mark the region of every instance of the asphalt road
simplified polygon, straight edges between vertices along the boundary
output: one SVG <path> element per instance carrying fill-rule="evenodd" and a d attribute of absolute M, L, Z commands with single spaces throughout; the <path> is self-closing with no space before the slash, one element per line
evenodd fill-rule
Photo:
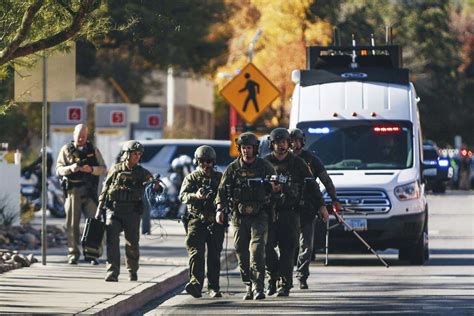
<path fill-rule="evenodd" d="M 244 289 L 237 269 L 229 272 L 228 283 L 225 272 L 221 276 L 221 284 L 225 297 L 218 299 L 210 299 L 204 294 L 202 299 L 192 298 L 180 289 L 164 298 L 150 303 L 133 315 L 188 314 L 346 314 L 352 313 L 359 314 L 373 313 L 378 314 L 431 314 L 454 315 L 474 315 L 474 192 L 451 191 L 446 194 L 429 196 L 430 218 L 429 232 L 430 238 L 430 261 L 423 266 L 410 266 L 397 260 L 397 251 L 388 250 L 380 254 L 390 264 L 390 268 L 384 268 L 373 254 L 361 255 L 330 255 L 329 267 L 323 265 L 322 258 L 312 263 L 308 290 L 293 289 L 289 298 L 268 297 L 261 301 L 243 301 Z"/>

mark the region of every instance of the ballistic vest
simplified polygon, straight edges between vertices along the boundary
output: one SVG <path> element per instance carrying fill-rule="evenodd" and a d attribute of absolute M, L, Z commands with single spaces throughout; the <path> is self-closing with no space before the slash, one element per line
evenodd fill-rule
<path fill-rule="evenodd" d="M 126 203 L 137 203 L 142 201 L 146 183 L 147 185 L 148 180 L 143 168 L 139 165 L 135 166 L 131 169 L 127 169 L 126 162 L 121 162 L 118 166 L 111 184 L 108 189 L 107 194 L 108 200 L 115 204 Z"/>
<path fill-rule="evenodd" d="M 295 177 L 296 173 L 296 167 L 295 162 L 296 156 L 290 151 L 287 156 L 284 160 L 280 161 L 272 154 L 267 155 L 265 158 L 272 164 L 275 169 L 277 173 L 291 178 L 289 182 L 282 184 L 282 190 L 285 196 L 284 202 L 282 207 L 290 207 L 299 205 L 300 201 L 301 193 L 301 189 L 304 179 L 298 179 Z"/>
<path fill-rule="evenodd" d="M 86 142 L 83 150 L 80 150 L 75 147 L 74 142 L 70 142 L 67 146 L 67 150 L 66 155 L 68 160 L 72 162 L 72 164 L 76 163 L 82 166 L 84 165 L 97 166 L 99 165 L 95 152 L 95 148 L 90 142 Z M 98 176 L 95 176 L 89 173 L 80 172 L 76 172 L 69 175 L 67 177 L 74 182 L 87 182 L 91 181 L 98 182 Z"/>

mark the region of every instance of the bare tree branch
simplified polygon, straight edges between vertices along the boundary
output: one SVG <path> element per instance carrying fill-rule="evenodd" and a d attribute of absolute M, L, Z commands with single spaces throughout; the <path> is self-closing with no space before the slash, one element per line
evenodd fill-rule
<path fill-rule="evenodd" d="M 13 59 L 26 56 L 39 51 L 53 47 L 66 41 L 74 37 L 81 29 L 88 14 L 95 10 L 100 2 L 96 0 L 81 0 L 79 9 L 73 15 L 73 19 L 70 25 L 61 31 L 49 37 L 44 38 L 32 43 L 19 47 L 18 46 L 7 56 L 0 55 L 0 66 L 8 62 Z M 36 2 L 42 3 L 44 0 L 37 0 Z M 24 41 L 26 35 L 22 37 Z M 30 12 L 31 7 L 29 9 Z"/>
<path fill-rule="evenodd" d="M 22 19 L 21 27 L 20 28 L 12 41 L 4 50 L 0 52 L 0 66 L 8 61 L 11 60 L 18 48 L 27 36 L 28 32 L 29 32 L 35 16 L 42 6 L 45 0 L 36 0 L 32 5 L 28 7 Z"/>

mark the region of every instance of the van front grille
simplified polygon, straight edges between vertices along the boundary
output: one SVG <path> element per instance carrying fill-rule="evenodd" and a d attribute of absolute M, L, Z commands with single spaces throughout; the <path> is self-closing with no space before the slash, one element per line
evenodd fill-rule
<path fill-rule="evenodd" d="M 359 190 L 341 189 L 337 191 L 337 195 L 339 200 L 343 207 L 351 210 L 370 213 L 385 213 L 391 210 L 391 204 L 387 194 L 381 190 Z M 331 199 L 327 192 L 324 192 L 324 198 L 326 203 L 331 203 Z"/>

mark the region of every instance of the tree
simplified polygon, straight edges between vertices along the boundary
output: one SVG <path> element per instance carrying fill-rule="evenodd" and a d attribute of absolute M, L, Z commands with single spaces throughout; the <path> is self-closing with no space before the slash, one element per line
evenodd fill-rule
<path fill-rule="evenodd" d="M 405 45 L 404 54 L 405 66 L 411 70 L 411 78 L 421 99 L 419 106 L 423 131 L 426 138 L 432 139 L 442 144 L 452 143 L 454 135 L 460 133 L 460 126 L 459 122 L 463 120 L 462 113 L 462 101 L 458 70 L 461 63 L 459 49 L 461 45 L 450 26 L 452 9 L 451 2 L 440 0 L 429 0 L 421 2 L 406 0 L 397 8 L 400 22 L 397 34 L 397 41 Z"/>
<path fill-rule="evenodd" d="M 251 39 L 257 30 L 262 30 L 262 36 L 255 45 L 255 57 L 253 62 L 276 86 L 280 92 L 280 97 L 273 105 L 273 111 L 276 115 L 273 125 L 287 126 L 287 111 L 292 90 L 291 73 L 292 69 L 303 69 L 305 65 L 305 53 L 307 45 L 329 44 L 331 36 L 331 28 L 330 24 L 320 19 L 312 19 L 310 8 L 314 1 L 307 0 L 298 1 L 248 0 L 235 5 L 231 0 L 228 4 L 232 11 L 232 16 L 229 22 L 232 27 L 232 38 L 230 42 L 227 65 L 219 69 L 220 72 L 234 73 L 236 69 L 242 69 L 248 61 L 246 52 Z"/>
<path fill-rule="evenodd" d="M 221 64 L 222 56 L 225 51 L 227 38 L 224 33 L 219 30 L 220 25 L 226 20 L 226 13 L 222 0 L 202 1 L 197 2 L 190 0 L 175 1 L 109 0 L 108 5 L 110 15 L 113 23 L 123 24 L 132 18 L 136 23 L 123 32 L 111 32 L 96 46 L 80 43 L 78 47 L 78 71 L 83 77 L 90 78 L 101 77 L 105 79 L 112 78 L 119 84 L 133 102 L 140 102 L 149 85 L 156 89 L 157 83 L 153 81 L 150 72 L 156 69 L 165 69 L 169 66 L 174 66 L 176 72 L 182 71 L 194 74 L 208 74 L 216 70 L 216 65 Z"/>
<path fill-rule="evenodd" d="M 31 62 L 28 57 L 38 52 L 48 49 L 52 50 L 56 49 L 67 50 L 69 42 L 82 37 L 91 39 L 108 31 L 110 27 L 105 11 L 105 5 L 99 0 L 30 0 L 26 1 L 4 0 L 0 2 L 0 78 L 1 82 L 0 97 L 2 101 L 0 108 L 0 114 L 5 114 L 7 109 L 12 106 L 10 88 L 13 75 L 12 66 L 17 62 L 19 57 L 23 57 L 21 63 L 27 65 Z"/>
<path fill-rule="evenodd" d="M 0 46 L 0 67 L 8 64 L 17 58 L 27 56 L 46 49 L 55 47 L 68 41 L 83 36 L 89 37 L 107 30 L 107 18 L 103 17 L 103 6 L 100 0 L 67 1 L 63 0 L 35 0 L 27 1 L 5 0 L 0 3 L 0 12 L 2 27 Z"/>

